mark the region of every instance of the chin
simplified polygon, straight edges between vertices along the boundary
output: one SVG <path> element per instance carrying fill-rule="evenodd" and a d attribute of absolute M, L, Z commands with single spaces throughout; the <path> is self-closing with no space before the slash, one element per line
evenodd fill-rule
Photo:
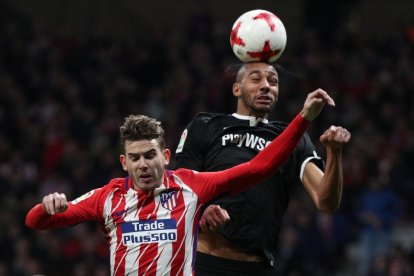
<path fill-rule="evenodd" d="M 152 183 L 139 183 L 137 186 L 139 187 L 136 187 L 140 190 L 144 191 L 148 191 L 152 190 L 156 188 L 156 185 Z"/>
<path fill-rule="evenodd" d="M 265 107 L 267 108 L 255 108 L 254 112 L 257 114 L 266 115 L 271 111 L 271 108 L 269 107 Z"/>

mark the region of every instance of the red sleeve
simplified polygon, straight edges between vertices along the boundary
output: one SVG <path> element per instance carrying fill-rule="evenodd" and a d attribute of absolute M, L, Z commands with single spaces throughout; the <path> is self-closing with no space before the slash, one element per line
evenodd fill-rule
<path fill-rule="evenodd" d="M 301 115 L 297 115 L 293 121 L 288 126 L 276 139 L 250 161 L 226 170 L 229 183 L 229 188 L 232 193 L 238 193 L 262 181 L 273 174 L 276 168 L 277 168 L 286 161 L 300 140 L 310 122 L 302 117 Z"/>
<path fill-rule="evenodd" d="M 194 188 L 200 198 L 204 203 L 224 192 L 238 193 L 250 187 L 259 183 L 273 174 L 276 168 L 286 161 L 300 140 L 310 122 L 305 119 L 299 114 L 278 137 L 250 161 L 223 171 L 213 172 L 196 173 L 192 176 L 197 179 L 192 181 L 197 183 Z"/>
<path fill-rule="evenodd" d="M 53 215 L 48 215 L 41 204 L 38 204 L 29 211 L 26 217 L 26 226 L 35 230 L 43 230 L 55 228 L 60 228 L 70 226 L 82 222 L 90 220 L 100 220 L 103 216 L 103 212 L 102 208 L 104 199 L 102 195 L 107 193 L 105 189 L 101 188 L 91 191 L 70 202 L 67 211 Z"/>

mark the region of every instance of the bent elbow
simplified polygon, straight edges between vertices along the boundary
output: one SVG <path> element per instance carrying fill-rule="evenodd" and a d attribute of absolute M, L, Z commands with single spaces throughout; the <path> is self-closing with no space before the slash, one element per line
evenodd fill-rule
<path fill-rule="evenodd" d="M 26 216 L 25 223 L 26 227 L 30 228 L 30 229 L 38 231 L 41 230 L 45 230 L 47 229 L 47 225 L 46 224 L 41 222 L 41 220 L 36 219 L 31 216 L 30 213 Z"/>
<path fill-rule="evenodd" d="M 338 210 L 340 206 L 340 202 L 333 202 L 328 203 L 320 202 L 321 203 L 317 204 L 317 208 L 320 212 L 328 214 L 331 214 Z"/>
<path fill-rule="evenodd" d="M 338 208 L 339 207 L 336 207 L 332 208 L 318 208 L 319 211 L 326 214 L 331 214 L 335 212 Z"/>
<path fill-rule="evenodd" d="M 30 219 L 27 215 L 25 222 L 26 227 L 27 227 L 33 230 L 40 230 L 37 227 L 36 223 L 31 220 Z"/>

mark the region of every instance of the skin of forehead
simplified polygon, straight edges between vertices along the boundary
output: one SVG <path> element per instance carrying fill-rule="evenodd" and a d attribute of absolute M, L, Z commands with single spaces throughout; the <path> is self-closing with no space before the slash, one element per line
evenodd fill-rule
<path fill-rule="evenodd" d="M 274 73 L 277 77 L 278 75 L 276 69 L 271 65 L 266 63 L 262 63 L 258 62 L 259 63 L 249 63 L 242 67 L 240 71 L 239 72 L 239 76 L 243 76 L 241 77 L 243 78 L 248 75 L 249 75 L 253 72 L 258 71 L 264 71 Z"/>
<path fill-rule="evenodd" d="M 127 148 L 130 149 L 129 153 L 136 153 L 136 152 L 132 150 L 136 150 L 138 148 L 143 151 L 139 152 L 140 153 L 144 152 L 144 153 L 152 149 L 160 149 L 160 147 L 156 139 L 151 139 L 153 140 L 148 140 L 130 141 L 126 141 L 126 145 L 130 147 Z M 140 143 L 135 143 L 138 142 Z"/>

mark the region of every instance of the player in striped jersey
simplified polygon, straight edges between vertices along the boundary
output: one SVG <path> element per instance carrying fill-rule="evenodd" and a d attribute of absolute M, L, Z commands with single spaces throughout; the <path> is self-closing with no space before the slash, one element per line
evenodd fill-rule
<path fill-rule="evenodd" d="M 115 178 L 103 187 L 95 189 L 68 203 L 65 194 L 53 193 L 44 197 L 42 202 L 31 209 L 26 218 L 26 226 L 36 230 L 40 230 L 70 226 L 84 221 L 95 220 L 101 223 L 110 247 L 110 266 L 112 275 L 194 275 L 193 267 L 195 252 L 197 227 L 202 206 L 217 196 L 224 193 L 239 193 L 267 177 L 288 158 L 305 131 L 307 126 L 320 112 L 324 104 L 334 105 L 333 101 L 326 92 L 319 90 L 308 95 L 302 110 L 281 135 L 250 161 L 229 169 L 217 172 L 198 172 L 186 169 L 166 170 L 171 154 L 169 149 L 165 148 L 164 132 L 159 122 L 146 116 L 128 116 L 120 130 L 121 140 L 124 151 L 120 156 L 121 165 L 128 174 L 127 178 Z"/>

